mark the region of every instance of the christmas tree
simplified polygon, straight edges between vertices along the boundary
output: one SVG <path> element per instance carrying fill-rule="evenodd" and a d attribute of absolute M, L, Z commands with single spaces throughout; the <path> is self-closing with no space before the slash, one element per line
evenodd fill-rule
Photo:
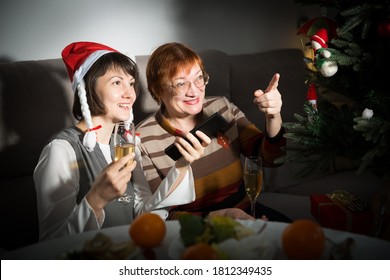
<path fill-rule="evenodd" d="M 390 71 L 386 68 L 390 66 L 390 2 L 375 0 L 368 3 L 361 1 L 307 1 L 295 1 L 304 4 L 318 4 L 321 8 L 335 11 L 335 16 L 331 18 L 324 15 L 311 19 L 300 27 L 297 33 L 308 41 L 304 46 L 307 68 L 308 102 L 303 105 L 303 112 L 295 115 L 296 121 L 284 124 L 286 135 L 294 144 L 288 146 L 286 155 L 278 159 L 279 163 L 290 161 L 304 163 L 305 167 L 300 175 L 306 175 L 317 169 L 326 169 L 333 166 L 337 159 L 347 159 L 351 168 L 355 168 L 358 174 L 365 170 L 370 170 L 388 182 L 390 174 Z"/>

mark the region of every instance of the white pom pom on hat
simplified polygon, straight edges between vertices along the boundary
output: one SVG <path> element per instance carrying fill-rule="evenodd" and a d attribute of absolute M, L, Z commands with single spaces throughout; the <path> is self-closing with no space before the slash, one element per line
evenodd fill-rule
<path fill-rule="evenodd" d="M 92 119 L 86 96 L 85 84 L 83 79 L 86 74 L 94 63 L 103 55 L 112 52 L 118 52 L 116 50 L 102 44 L 93 42 L 74 42 L 65 47 L 62 52 L 62 57 L 67 69 L 70 80 L 72 83 L 73 92 L 77 90 L 81 105 L 82 113 L 87 126 L 88 132 L 84 135 L 83 144 L 87 149 L 89 151 L 93 151 L 97 141 L 95 130 L 101 127 L 93 127 Z"/>

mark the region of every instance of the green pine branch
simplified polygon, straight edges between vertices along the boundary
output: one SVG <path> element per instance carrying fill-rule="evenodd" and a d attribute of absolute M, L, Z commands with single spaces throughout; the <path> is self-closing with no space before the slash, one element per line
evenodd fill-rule
<path fill-rule="evenodd" d="M 372 23 L 373 15 L 379 10 L 383 8 L 383 6 L 369 3 L 364 3 L 359 5 L 350 7 L 350 8 L 340 12 L 340 15 L 348 19 L 343 26 L 338 29 L 338 35 L 342 35 L 351 31 L 357 29 L 358 26 L 361 26 L 361 38 L 363 39 L 367 38 L 368 32 L 370 27 Z"/>
<path fill-rule="evenodd" d="M 380 118 L 374 117 L 367 119 L 362 117 L 358 117 L 353 120 L 357 123 L 355 124 L 354 129 L 360 132 L 367 142 L 371 144 L 368 150 L 362 157 L 361 165 L 359 167 L 358 172 L 360 172 L 373 164 L 377 158 L 386 157 L 390 156 L 390 122 L 387 121 Z"/>

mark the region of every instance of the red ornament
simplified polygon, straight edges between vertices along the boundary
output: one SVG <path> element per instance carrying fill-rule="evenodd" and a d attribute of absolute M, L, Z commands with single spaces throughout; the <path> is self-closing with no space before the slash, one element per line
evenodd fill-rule
<path fill-rule="evenodd" d="M 297 31 L 297 35 L 301 35 L 302 34 L 308 37 L 310 37 L 316 34 L 319 29 L 324 28 L 328 31 L 328 35 L 331 39 L 332 38 L 337 36 L 337 30 L 336 32 L 337 24 L 333 19 L 332 19 L 322 16 L 321 17 L 313 18 L 304 23 Z"/>
<path fill-rule="evenodd" d="M 308 102 L 312 105 L 314 109 L 317 109 L 317 93 L 316 89 L 315 84 L 310 84 L 309 87 L 306 98 Z"/>
<path fill-rule="evenodd" d="M 380 23 L 377 28 L 378 34 L 381 38 L 390 38 L 390 19 L 387 19 Z"/>

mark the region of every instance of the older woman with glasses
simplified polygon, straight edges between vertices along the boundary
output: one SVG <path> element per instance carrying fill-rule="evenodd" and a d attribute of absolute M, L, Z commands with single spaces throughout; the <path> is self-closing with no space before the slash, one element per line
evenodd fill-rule
<path fill-rule="evenodd" d="M 281 147 L 286 144 L 281 126 L 282 120 L 280 112 L 282 103 L 281 96 L 277 88 L 279 75 L 275 74 L 266 90 L 257 90 L 253 95 L 255 106 L 266 115 L 266 134 L 261 131 L 253 125 L 237 107 L 224 97 L 205 97 L 205 92 L 209 77 L 204 68 L 202 59 L 189 47 L 179 43 L 168 43 L 157 48 L 150 57 L 146 71 L 148 88 L 152 96 L 161 107 L 158 111 L 138 124 L 137 130 L 140 134 L 142 159 L 143 167 L 152 192 L 156 191 L 160 184 L 175 163 L 163 150 L 174 142 L 181 154 L 185 155 L 183 148 L 191 144 L 186 141 L 184 136 L 214 113 L 219 112 L 228 123 L 226 130 L 219 133 L 205 149 L 203 157 L 192 162 L 191 166 L 194 174 L 196 199 L 192 202 L 170 208 L 169 219 L 175 219 L 183 212 L 204 216 L 211 215 L 219 215 L 242 219 L 254 219 L 249 215 L 250 203 L 246 195 L 243 183 L 243 173 L 240 156 L 245 155 L 258 154 L 262 155 L 265 165 L 272 166 L 274 159 L 282 154 Z M 257 214 L 264 219 L 290 221 L 287 217 L 277 211 L 258 204 Z"/>

